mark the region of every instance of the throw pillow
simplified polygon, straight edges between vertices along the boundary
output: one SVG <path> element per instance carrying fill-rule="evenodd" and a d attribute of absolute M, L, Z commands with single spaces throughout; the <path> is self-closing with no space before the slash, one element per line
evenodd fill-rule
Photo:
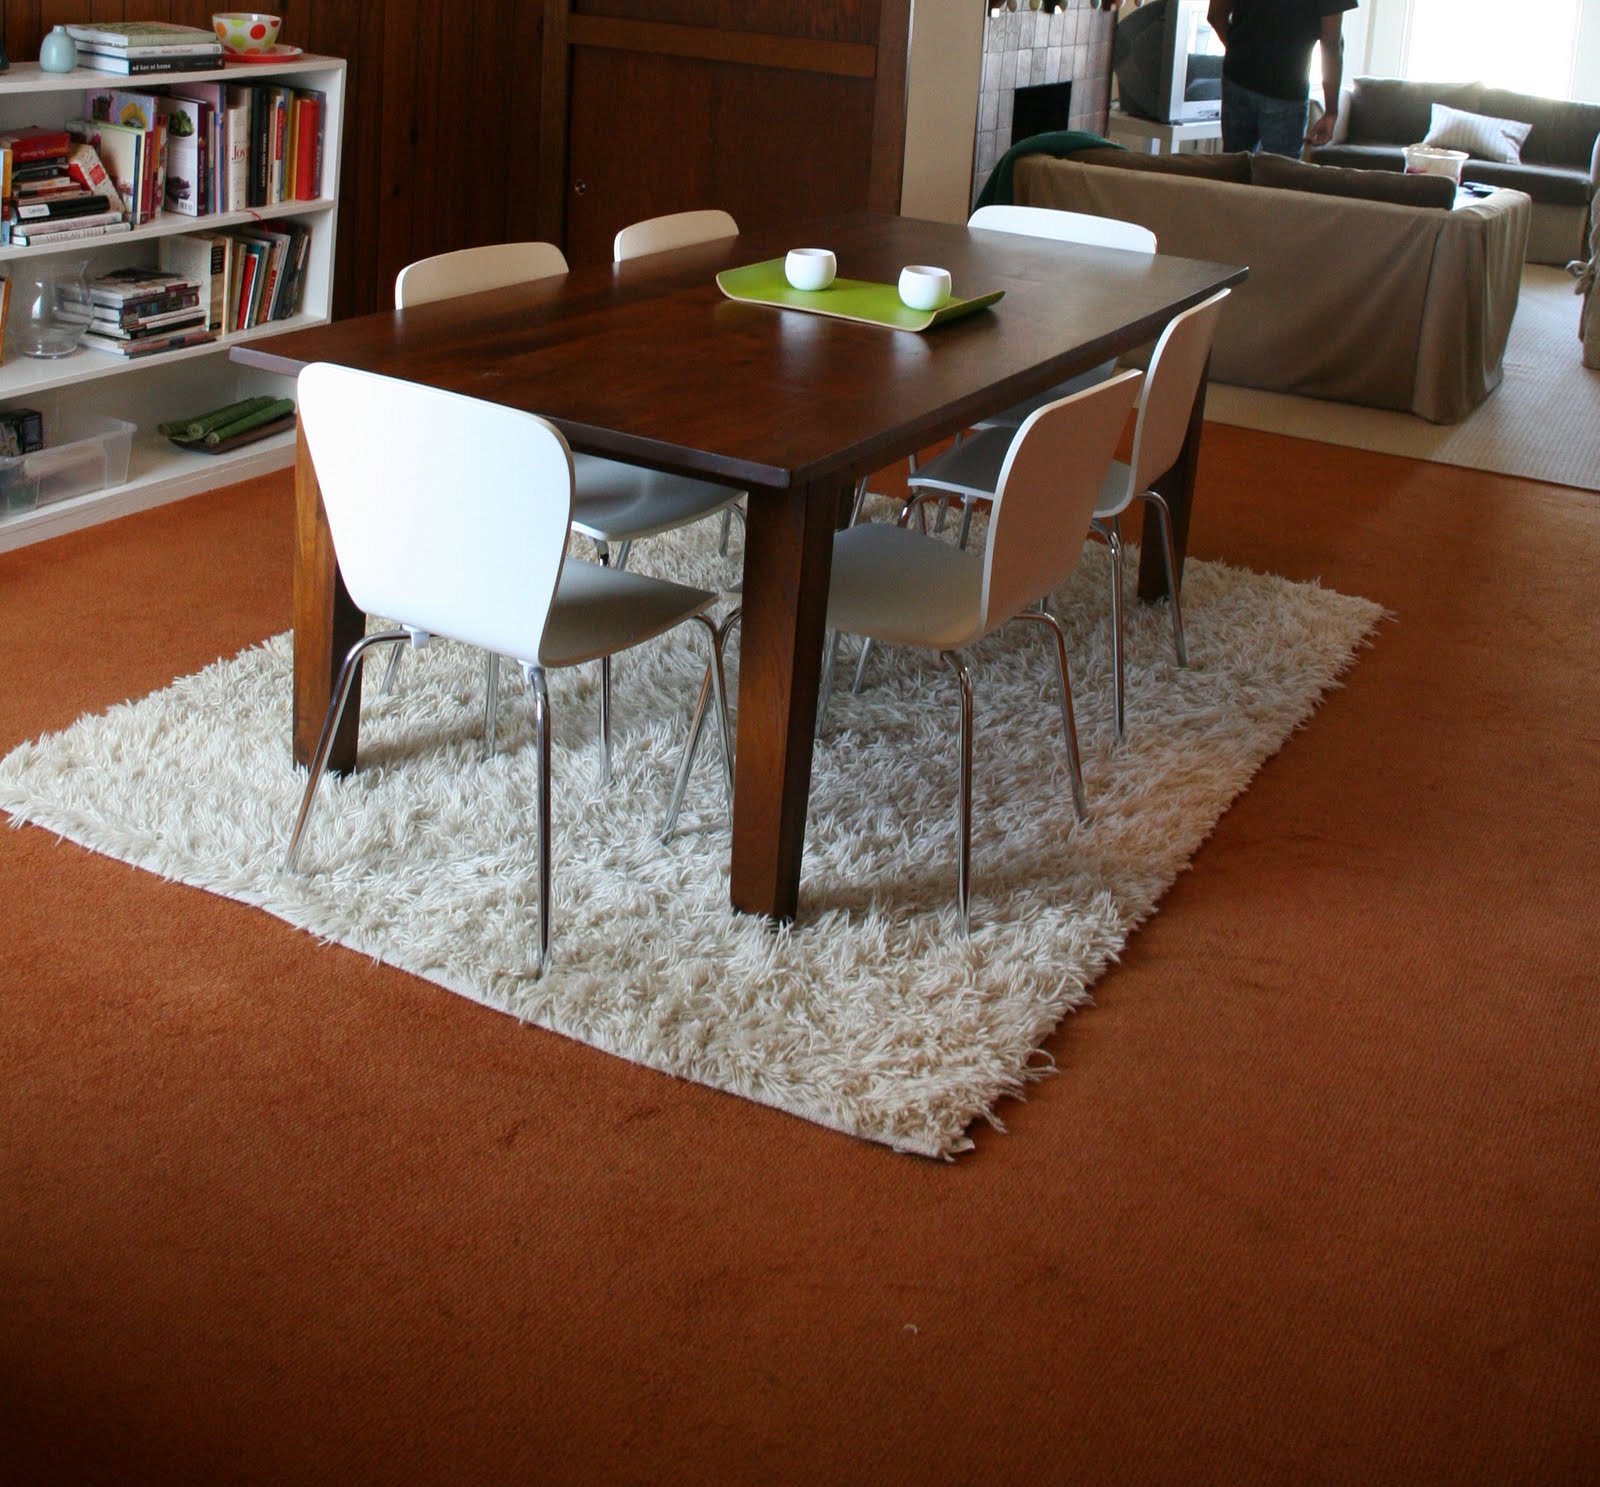
<path fill-rule="evenodd" d="M 1435 103 L 1432 107 L 1430 128 L 1422 143 L 1430 146 L 1463 150 L 1477 158 L 1511 164 L 1520 163 L 1520 151 L 1532 128 L 1530 123 L 1471 113 Z"/>

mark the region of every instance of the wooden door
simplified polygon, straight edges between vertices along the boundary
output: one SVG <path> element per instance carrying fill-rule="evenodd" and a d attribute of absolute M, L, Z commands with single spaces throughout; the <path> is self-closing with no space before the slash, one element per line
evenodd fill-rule
<path fill-rule="evenodd" d="M 561 242 L 574 265 L 609 259 L 614 232 L 627 223 L 667 212 L 711 206 L 727 209 L 743 227 L 759 227 L 791 217 L 854 209 L 898 210 L 904 134 L 904 86 L 910 0 L 546 0 L 539 213 L 540 235 Z"/>

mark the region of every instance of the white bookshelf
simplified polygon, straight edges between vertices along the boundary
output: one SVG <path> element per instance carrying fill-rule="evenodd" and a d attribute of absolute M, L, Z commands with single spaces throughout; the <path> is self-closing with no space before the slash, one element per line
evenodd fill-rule
<path fill-rule="evenodd" d="M 221 455 L 207 456 L 177 449 L 154 431 L 160 421 L 260 393 L 293 396 L 293 380 L 231 363 L 228 350 L 239 343 L 328 321 L 331 303 L 345 88 L 344 60 L 306 54 L 267 64 L 237 64 L 213 70 L 126 78 L 82 68 L 63 74 L 43 73 L 36 63 L 20 62 L 0 77 L 0 130 L 35 124 L 54 128 L 82 114 L 85 91 L 116 86 L 136 91 L 181 91 L 188 82 L 275 83 L 316 90 L 326 97 L 321 198 L 199 217 L 164 212 L 129 232 L 50 247 L 0 246 L 0 271 L 11 273 L 32 260 L 83 260 L 90 274 L 130 264 L 155 264 L 158 238 L 175 233 L 206 231 L 280 219 L 300 219 L 312 228 L 300 314 L 191 347 L 131 362 L 86 348 L 59 359 L 32 359 L 10 350 L 0 362 L 0 407 L 33 407 L 43 413 L 47 440 L 53 424 L 80 414 L 105 415 L 137 424 L 126 483 L 21 512 L 0 512 L 0 552 L 291 465 L 294 457 L 294 435 L 286 433 Z"/>

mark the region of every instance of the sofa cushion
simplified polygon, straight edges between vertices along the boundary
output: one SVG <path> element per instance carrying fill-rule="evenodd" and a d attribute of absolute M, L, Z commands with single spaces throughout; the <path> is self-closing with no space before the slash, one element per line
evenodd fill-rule
<path fill-rule="evenodd" d="M 1501 117 L 1528 122 L 1533 126 L 1522 152 L 1522 160 L 1570 167 L 1587 172 L 1600 128 L 1600 104 L 1542 98 L 1506 90 L 1484 89 L 1478 101 L 1479 111 Z"/>
<path fill-rule="evenodd" d="M 1080 163 L 1108 166 L 1119 169 L 1150 171 L 1246 184 L 1251 180 L 1249 152 L 1176 153 L 1155 155 L 1111 147 L 1096 147 L 1075 151 L 1069 158 Z"/>
<path fill-rule="evenodd" d="M 1360 144 L 1342 143 L 1316 147 L 1312 151 L 1312 159 L 1315 164 L 1402 172 L 1405 166 L 1404 147 L 1397 144 L 1364 143 Z"/>
<path fill-rule="evenodd" d="M 1472 159 L 1463 166 L 1463 180 L 1499 187 L 1506 187 L 1526 192 L 1536 201 L 1561 206 L 1587 207 L 1591 197 L 1588 172 L 1523 160 L 1519 165 Z"/>
<path fill-rule="evenodd" d="M 1262 186 L 1377 201 L 1401 205 L 1450 209 L 1457 193 L 1453 180 L 1443 176 L 1350 169 L 1328 165 L 1308 164 L 1263 152 L 1251 160 L 1252 183 Z"/>
<path fill-rule="evenodd" d="M 1358 77 L 1354 82 L 1349 106 L 1350 114 L 1348 138 L 1351 143 L 1376 142 L 1394 144 L 1418 143 L 1430 128 L 1432 105 L 1437 102 L 1468 111 L 1477 111 L 1483 89 L 1479 83 L 1435 84 L 1376 77 Z"/>
<path fill-rule="evenodd" d="M 1436 148 L 1459 150 L 1479 159 L 1513 164 L 1521 162 L 1523 146 L 1532 128 L 1531 123 L 1470 112 L 1435 103 L 1432 108 L 1430 127 L 1422 143 Z"/>

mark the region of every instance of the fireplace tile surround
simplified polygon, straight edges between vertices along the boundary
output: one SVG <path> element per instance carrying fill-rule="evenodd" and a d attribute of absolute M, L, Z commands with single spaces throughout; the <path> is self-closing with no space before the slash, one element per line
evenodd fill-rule
<path fill-rule="evenodd" d="M 979 93 L 972 193 L 974 200 L 996 162 L 1010 146 L 1014 99 L 1017 88 L 1066 81 L 1072 82 L 1070 114 L 1061 126 L 1105 132 L 1110 88 L 1110 58 L 1116 10 L 1092 9 L 1088 0 L 1065 0 L 1056 11 L 993 8 L 985 20 L 983 65 Z"/>

